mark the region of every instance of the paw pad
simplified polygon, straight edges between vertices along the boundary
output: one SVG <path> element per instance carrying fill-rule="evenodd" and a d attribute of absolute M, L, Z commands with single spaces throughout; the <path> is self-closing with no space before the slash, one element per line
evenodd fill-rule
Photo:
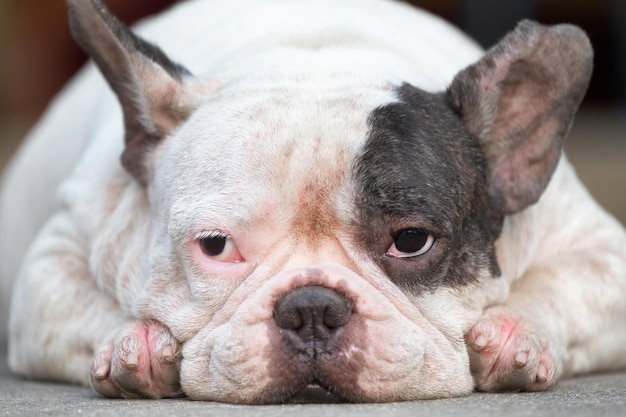
<path fill-rule="evenodd" d="M 470 331 L 466 336 L 471 365 L 471 370 L 478 388 L 487 391 L 519 390 L 536 391 L 548 389 L 556 380 L 557 366 L 549 338 L 542 338 L 539 331 L 534 330 L 527 324 L 509 315 L 501 314 L 495 314 L 481 319 Z"/>
<path fill-rule="evenodd" d="M 104 396 L 116 398 L 160 398 L 178 396 L 181 392 L 179 382 L 180 346 L 165 326 L 155 321 L 137 321 L 120 330 L 113 340 L 102 347 L 97 354 L 91 368 L 91 381 L 93 388 Z"/>

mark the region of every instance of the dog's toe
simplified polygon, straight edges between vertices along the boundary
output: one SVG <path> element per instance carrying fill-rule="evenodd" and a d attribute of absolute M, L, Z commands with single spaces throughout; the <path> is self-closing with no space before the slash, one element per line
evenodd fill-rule
<path fill-rule="evenodd" d="M 482 318 L 470 331 L 466 336 L 471 365 L 471 370 L 478 389 L 488 391 L 505 391 L 512 390 L 539 391 L 549 389 L 556 382 L 557 365 L 549 338 L 541 337 L 539 332 L 523 321 L 502 311 L 494 314 L 489 314 Z"/>
<path fill-rule="evenodd" d="M 95 390 L 106 397 L 117 398 L 122 396 L 120 388 L 110 380 L 112 358 L 113 352 L 113 343 L 108 343 L 97 353 L 92 366 L 90 376 L 91 385 Z"/>
<path fill-rule="evenodd" d="M 165 326 L 158 322 L 152 320 L 135 322 L 121 330 L 112 341 L 108 343 L 97 353 L 91 369 L 91 382 L 94 389 L 106 397 L 138 398 L 160 398 L 176 396 L 181 394 L 179 382 L 180 346 Z"/>

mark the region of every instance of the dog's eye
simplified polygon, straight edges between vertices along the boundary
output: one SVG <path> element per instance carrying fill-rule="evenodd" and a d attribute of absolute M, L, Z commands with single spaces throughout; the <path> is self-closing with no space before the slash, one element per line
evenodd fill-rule
<path fill-rule="evenodd" d="M 394 239 L 394 243 L 391 245 L 386 254 L 393 257 L 400 258 L 415 257 L 423 254 L 429 251 L 432 247 L 435 241 L 434 236 L 424 229 L 414 228 L 399 230 Z"/>
<path fill-rule="evenodd" d="M 232 238 L 223 234 L 214 232 L 210 232 L 205 236 L 200 236 L 198 239 L 199 244 L 204 254 L 215 261 L 222 262 L 236 263 L 244 261 L 243 259 L 234 243 Z"/>

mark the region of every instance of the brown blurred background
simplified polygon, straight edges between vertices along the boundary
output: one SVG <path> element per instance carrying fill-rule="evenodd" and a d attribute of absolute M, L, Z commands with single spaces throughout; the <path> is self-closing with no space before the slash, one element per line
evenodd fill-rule
<path fill-rule="evenodd" d="M 513 1 L 493 0 L 412 0 L 415 4 L 442 16 L 462 28 L 486 47 L 492 45 L 521 18 L 528 17 L 547 23 L 575 23 L 587 31 L 596 50 L 596 67 L 590 88 L 566 148 L 581 177 L 599 201 L 626 224 L 626 0 L 517 0 Z M 50 99 L 85 61 L 86 57 L 72 41 L 68 30 L 64 0 L 0 0 L 0 168 L 5 164 L 27 130 L 39 117 Z M 175 1 L 171 0 L 105 0 L 110 9 L 124 21 L 129 23 L 166 8 Z"/>

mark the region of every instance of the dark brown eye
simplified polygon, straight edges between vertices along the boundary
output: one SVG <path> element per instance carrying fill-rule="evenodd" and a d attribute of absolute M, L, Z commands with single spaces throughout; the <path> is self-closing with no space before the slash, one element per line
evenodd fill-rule
<path fill-rule="evenodd" d="M 224 236 L 218 235 L 216 236 L 211 236 L 204 238 L 200 239 L 200 245 L 204 253 L 209 256 L 213 257 L 218 256 L 224 252 L 227 242 L 228 237 Z"/>
<path fill-rule="evenodd" d="M 394 238 L 394 242 L 388 250 L 387 255 L 398 258 L 404 258 L 418 256 L 423 254 L 429 251 L 435 242 L 433 235 L 424 229 L 416 228 L 407 228 L 399 231 Z"/>
<path fill-rule="evenodd" d="M 209 232 L 200 235 L 197 239 L 198 244 L 203 254 L 208 258 L 214 261 L 232 263 L 236 263 L 243 262 L 244 260 L 231 237 L 220 232 Z"/>

